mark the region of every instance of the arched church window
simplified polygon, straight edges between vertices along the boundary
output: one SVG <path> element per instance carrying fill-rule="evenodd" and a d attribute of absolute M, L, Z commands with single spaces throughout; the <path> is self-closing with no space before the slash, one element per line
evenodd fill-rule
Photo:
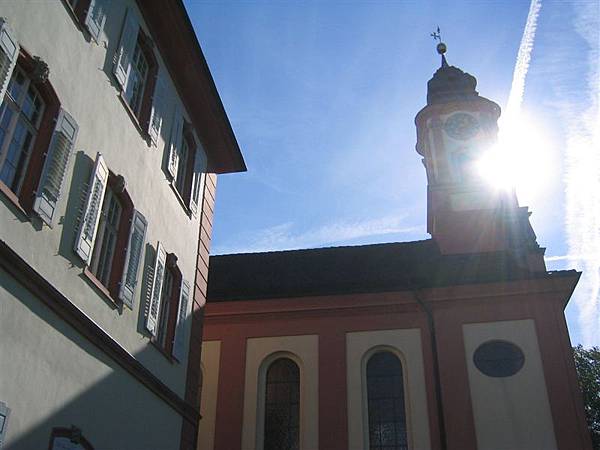
<path fill-rule="evenodd" d="M 401 361 L 392 352 L 382 351 L 371 356 L 367 363 L 367 388 L 369 435 L 369 450 L 407 450 L 408 446 L 403 376 Z"/>
<path fill-rule="evenodd" d="M 289 358 L 279 358 L 270 365 L 266 374 L 265 405 L 264 436 L 264 450 L 299 450 L 299 417 L 300 395 L 300 373 L 298 365 Z"/>

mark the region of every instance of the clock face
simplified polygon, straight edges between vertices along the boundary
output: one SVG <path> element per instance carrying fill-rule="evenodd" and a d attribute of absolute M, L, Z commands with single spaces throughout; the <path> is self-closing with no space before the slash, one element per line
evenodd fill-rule
<path fill-rule="evenodd" d="M 480 127 L 476 118 L 468 113 L 459 112 L 458 113 L 452 114 L 446 121 L 444 125 L 444 129 L 449 136 L 455 139 L 462 140 L 466 140 L 472 138 L 479 132 Z"/>

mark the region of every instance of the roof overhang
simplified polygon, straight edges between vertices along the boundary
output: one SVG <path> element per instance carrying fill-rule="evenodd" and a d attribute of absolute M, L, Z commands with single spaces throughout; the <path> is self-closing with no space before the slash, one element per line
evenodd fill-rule
<path fill-rule="evenodd" d="M 207 154 L 209 172 L 218 173 L 241 172 L 247 169 L 240 149 L 189 17 L 181 0 L 137 0 L 138 6 L 148 27 L 166 66 Z"/>

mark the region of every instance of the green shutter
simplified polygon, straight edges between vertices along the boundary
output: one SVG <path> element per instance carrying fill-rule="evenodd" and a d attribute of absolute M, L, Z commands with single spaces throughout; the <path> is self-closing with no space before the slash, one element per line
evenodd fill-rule
<path fill-rule="evenodd" d="M 156 336 L 158 323 L 160 315 L 161 301 L 163 284 L 164 284 L 166 265 L 166 252 L 159 241 L 157 245 L 155 264 L 152 281 L 152 286 L 148 311 L 146 322 L 146 329 L 154 336 Z"/>
<path fill-rule="evenodd" d="M 18 43 L 4 18 L 0 17 L 0 102 L 3 100 L 9 81 L 17 60 L 19 52 L 19 47 Z"/>
<path fill-rule="evenodd" d="M 130 308 L 133 309 L 135 288 L 137 284 L 139 268 L 142 257 L 147 227 L 147 222 L 145 218 L 140 212 L 136 210 L 133 216 L 130 230 L 124 270 L 120 286 L 119 295 L 119 299 Z"/>
<path fill-rule="evenodd" d="M 75 251 L 87 265 L 89 264 L 91 257 L 94 244 L 103 201 L 108 179 L 109 173 L 108 169 L 102 156 L 99 152 L 96 158 L 96 162 L 90 179 L 88 192 L 83 217 L 75 244 Z"/>
<path fill-rule="evenodd" d="M 71 156 L 78 131 L 78 124 L 67 112 L 61 109 L 56 124 L 55 128 L 47 153 L 39 183 L 33 207 L 34 210 L 46 224 L 52 227 L 55 217 L 56 206 L 60 197 L 64 180 L 70 157 Z"/>
<path fill-rule="evenodd" d="M 126 89 L 128 79 L 130 71 L 133 55 L 137 41 L 139 29 L 139 25 L 131 9 L 127 9 L 119 44 L 117 50 L 113 72 L 123 91 Z"/>

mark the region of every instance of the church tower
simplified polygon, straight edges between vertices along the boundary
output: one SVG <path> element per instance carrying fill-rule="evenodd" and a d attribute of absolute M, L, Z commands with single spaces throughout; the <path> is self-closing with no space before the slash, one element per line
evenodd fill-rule
<path fill-rule="evenodd" d="M 498 128 L 497 122 L 501 114 L 499 106 L 494 102 L 479 95 L 476 89 L 477 80 L 473 76 L 456 67 L 448 65 L 445 55 L 446 45 L 440 42 L 436 48 L 441 57 L 441 66 L 428 82 L 427 105 L 416 115 L 417 139 L 416 150 L 422 156 L 428 179 L 428 206 L 427 229 L 437 243 L 442 254 L 461 254 L 491 252 L 511 252 L 522 267 L 537 272 L 546 270 L 543 258 L 544 249 L 537 244 L 535 235 L 529 221 L 528 208 L 519 206 L 514 189 L 507 190 L 494 188 L 478 172 L 478 161 L 497 144 Z"/>

